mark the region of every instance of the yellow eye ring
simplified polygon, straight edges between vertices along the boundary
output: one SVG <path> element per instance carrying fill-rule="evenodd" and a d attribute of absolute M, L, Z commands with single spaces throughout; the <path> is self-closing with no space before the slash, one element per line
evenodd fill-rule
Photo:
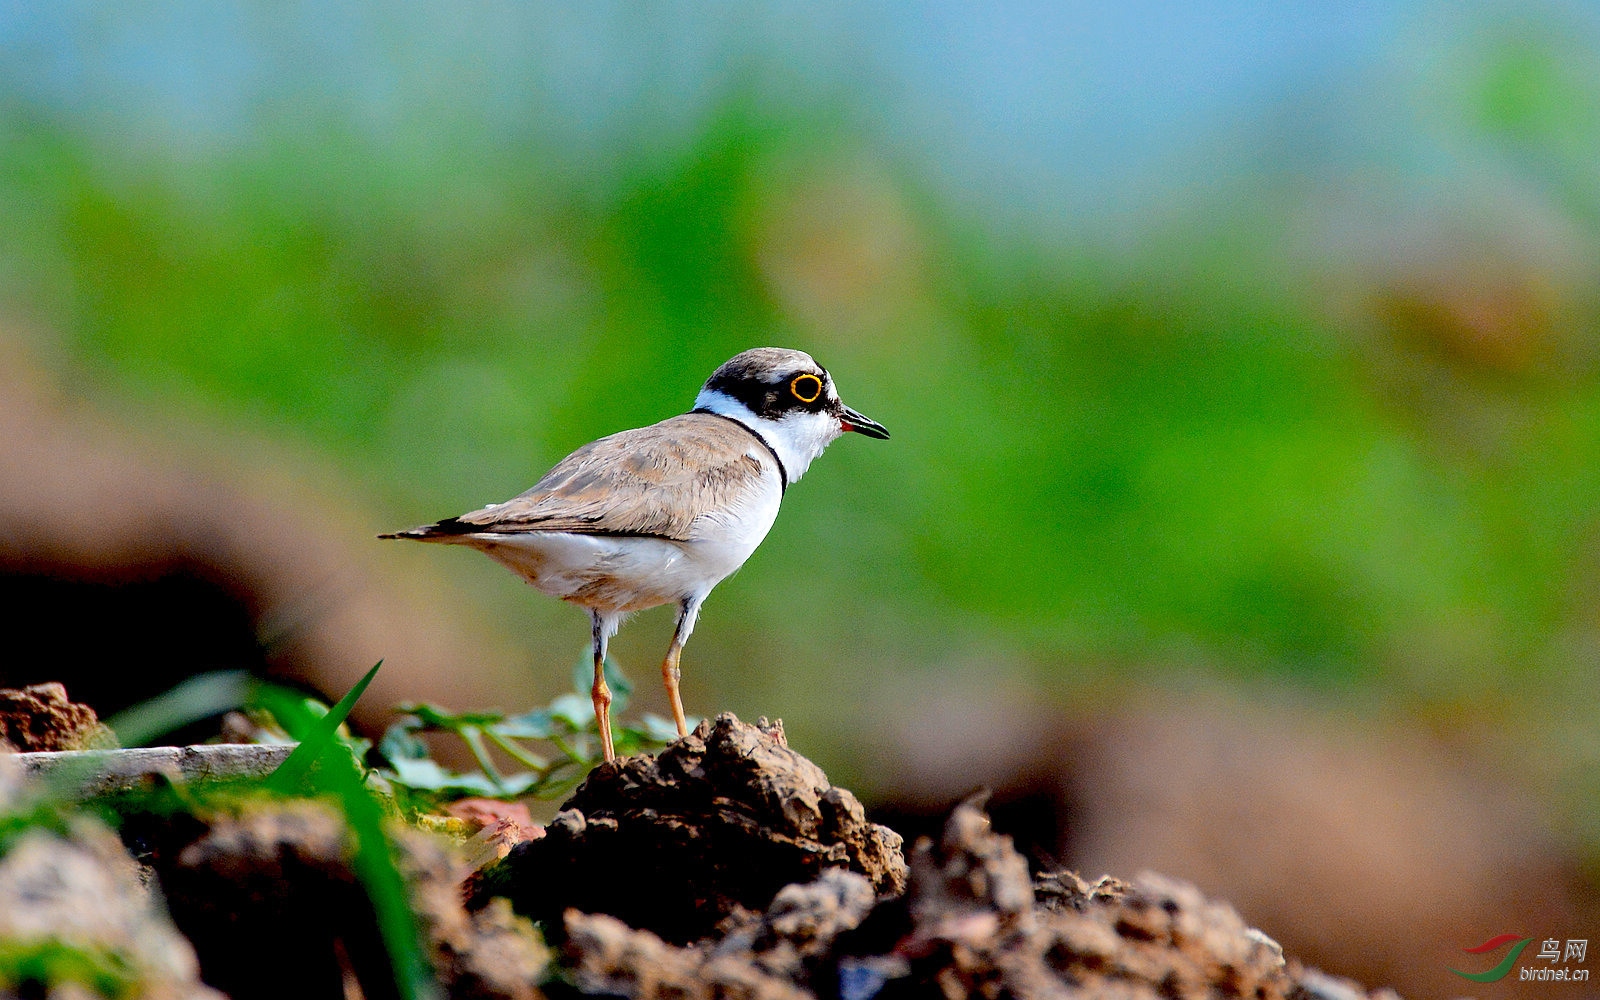
<path fill-rule="evenodd" d="M 813 374 L 806 373 L 797 376 L 791 381 L 790 389 L 795 398 L 806 404 L 815 402 L 820 396 L 823 390 L 823 384 L 820 378 Z"/>

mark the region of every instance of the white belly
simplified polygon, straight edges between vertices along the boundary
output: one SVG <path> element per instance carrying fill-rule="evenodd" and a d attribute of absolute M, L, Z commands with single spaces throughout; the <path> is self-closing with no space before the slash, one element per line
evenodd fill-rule
<path fill-rule="evenodd" d="M 558 532 L 486 533 L 459 536 L 459 542 L 474 547 L 514 571 L 541 592 L 602 612 L 629 613 L 698 596 L 703 598 L 716 584 L 741 567 L 769 531 L 778 510 L 777 490 L 770 494 L 762 490 L 747 507 L 694 523 L 694 539 L 683 542 L 651 537 L 625 537 Z"/>

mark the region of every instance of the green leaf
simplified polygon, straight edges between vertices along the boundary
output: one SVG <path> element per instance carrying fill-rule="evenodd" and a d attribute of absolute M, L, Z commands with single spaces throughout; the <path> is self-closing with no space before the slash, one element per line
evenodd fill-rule
<path fill-rule="evenodd" d="M 483 711 L 474 711 L 455 713 L 441 707 L 427 703 L 402 703 L 396 710 L 416 717 L 423 727 L 454 731 L 466 726 L 483 727 L 498 723 L 504 718 L 503 713 Z"/>
<path fill-rule="evenodd" d="M 521 714 L 508 717 L 487 728 L 504 737 L 515 739 L 547 739 L 555 730 L 553 713 L 548 708 L 537 708 Z"/>
<path fill-rule="evenodd" d="M 304 724 L 304 716 L 297 719 L 286 718 L 274 711 L 291 735 L 299 739 L 300 743 L 268 779 L 268 787 L 281 792 L 289 792 L 302 780 L 313 764 L 337 743 L 338 730 L 381 667 L 381 659 L 335 706 L 307 727 L 301 728 Z M 287 708 L 284 698 L 269 696 L 269 709 Z M 284 714 L 293 716 L 297 713 L 291 711 Z"/>
<path fill-rule="evenodd" d="M 583 731 L 595 726 L 595 716 L 592 702 L 588 696 L 570 693 L 566 693 L 556 697 L 551 703 L 549 710 L 554 719 L 565 722 L 573 731 Z"/>
<path fill-rule="evenodd" d="M 381 660 L 330 710 L 318 717 L 295 693 L 281 687 L 262 685 L 258 690 L 260 701 L 279 718 L 291 735 L 299 737 L 300 744 L 266 782 L 271 790 L 291 793 L 302 789 L 335 797 L 342 807 L 356 844 L 352 865 L 371 903 L 394 976 L 396 988 L 402 1000 L 420 1000 L 438 995 L 437 987 L 421 947 L 419 931 L 403 877 L 397 868 L 384 826 L 385 810 L 367 784 L 366 773 L 348 746 L 337 738 L 338 729 L 381 667 Z"/>
<path fill-rule="evenodd" d="M 674 721 L 654 713 L 647 712 L 642 716 L 643 732 L 650 740 L 661 743 L 669 743 L 678 739 L 679 735 Z M 687 727 L 692 732 L 701 720 L 696 717 L 691 716 L 686 718 Z"/>
<path fill-rule="evenodd" d="M 391 781 L 412 790 L 436 792 L 459 792 L 488 797 L 511 797 L 523 793 L 539 781 L 539 776 L 531 773 L 522 773 L 505 776 L 499 786 L 484 774 L 466 774 L 452 771 L 431 760 L 402 759 L 393 762 L 392 772 L 387 775 Z"/>
<path fill-rule="evenodd" d="M 0 940 L 0 989 L 8 995 L 29 993 L 42 989 L 43 993 L 53 996 L 68 993 L 60 986 L 73 982 L 105 998 L 123 998 L 141 993 L 139 970 L 122 951 L 106 947 L 84 946 L 52 938 Z"/>
<path fill-rule="evenodd" d="M 378 748 L 388 764 L 377 776 L 428 807 L 441 800 L 473 794 L 509 799 L 522 794 L 554 799 L 573 788 L 598 761 L 599 748 L 586 668 L 581 662 L 574 678 L 578 690 L 558 695 L 550 705 L 510 716 L 486 711 L 453 712 L 438 706 L 418 703 L 397 706 L 405 715 L 389 728 Z M 649 714 L 639 725 L 614 724 L 617 749 L 626 754 L 661 746 L 677 736 L 672 722 Z M 417 737 L 422 732 L 447 732 L 464 742 L 479 767 L 479 773 L 456 773 L 430 760 L 428 745 Z M 609 658 L 604 666 L 615 696 L 628 694 L 633 687 Z M 502 775 L 493 752 L 502 753 L 523 770 Z M 520 741 L 544 741 L 549 752 L 536 752 Z"/>
<path fill-rule="evenodd" d="M 388 761 L 427 759 L 429 751 L 425 742 L 415 736 L 413 730 L 418 722 L 414 716 L 409 716 L 389 726 L 379 744 L 379 753 Z"/>

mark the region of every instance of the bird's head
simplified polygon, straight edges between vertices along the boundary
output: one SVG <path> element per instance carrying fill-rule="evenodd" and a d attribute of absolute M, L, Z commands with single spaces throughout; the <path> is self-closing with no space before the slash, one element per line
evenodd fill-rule
<path fill-rule="evenodd" d="M 695 401 L 695 410 L 716 413 L 736 420 L 760 434 L 778 454 L 790 482 L 799 480 L 813 459 L 842 434 L 852 432 L 886 440 L 890 433 L 880 424 L 842 403 L 829 372 L 801 351 L 777 348 L 757 348 L 740 353 L 719 367 L 706 382 Z"/>

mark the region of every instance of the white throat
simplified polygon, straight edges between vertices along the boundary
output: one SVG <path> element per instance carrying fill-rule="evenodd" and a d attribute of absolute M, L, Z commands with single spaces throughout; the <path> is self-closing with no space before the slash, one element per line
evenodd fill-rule
<path fill-rule="evenodd" d="M 695 400 L 694 409 L 708 411 L 736 420 L 764 438 L 777 454 L 790 483 L 798 481 L 814 459 L 822 453 L 829 444 L 843 433 L 839 419 L 825 412 L 813 413 L 798 410 L 790 412 L 780 419 L 771 419 L 758 416 L 743 403 L 721 392 L 702 390 Z"/>

